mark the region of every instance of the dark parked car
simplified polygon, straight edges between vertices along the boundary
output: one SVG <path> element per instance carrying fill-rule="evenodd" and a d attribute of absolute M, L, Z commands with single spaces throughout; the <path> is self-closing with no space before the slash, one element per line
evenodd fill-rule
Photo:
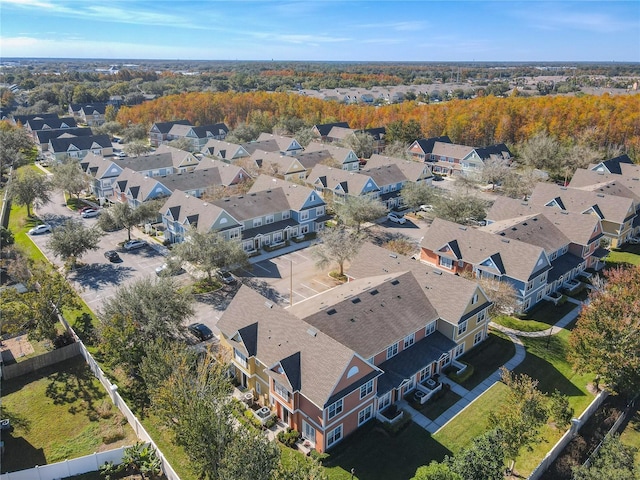
<path fill-rule="evenodd" d="M 188 331 L 200 340 L 203 341 L 213 338 L 213 332 L 205 325 L 201 323 L 193 323 L 187 327 Z"/>
<path fill-rule="evenodd" d="M 117 252 L 113 250 L 108 250 L 104 252 L 104 256 L 111 262 L 113 263 L 117 263 L 122 261 Z"/>
<path fill-rule="evenodd" d="M 236 283 L 237 281 L 235 277 L 228 271 L 218 271 L 218 275 L 220 279 L 224 284 L 228 285 L 232 285 Z"/>

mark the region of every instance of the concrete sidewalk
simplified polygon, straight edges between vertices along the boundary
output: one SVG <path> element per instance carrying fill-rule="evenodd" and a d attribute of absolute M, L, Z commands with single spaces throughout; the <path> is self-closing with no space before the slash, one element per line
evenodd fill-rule
<path fill-rule="evenodd" d="M 463 397 L 438 417 L 432 421 L 409 405 L 405 400 L 398 402 L 400 407 L 406 409 L 412 416 L 414 422 L 432 434 L 436 433 L 489 389 L 500 381 L 500 367 L 476 387 L 469 391 L 448 379 L 443 377 L 441 381 L 450 385 L 453 392 Z M 508 328 L 493 322 L 489 323 L 492 327 L 506 334 L 514 344 L 516 350 L 514 356 L 503 365 L 506 369 L 512 371 L 525 359 L 526 351 L 522 341 L 517 337 L 544 337 L 556 334 L 578 317 L 581 310 L 582 302 L 569 297 L 568 301 L 576 304 L 576 308 L 569 312 L 554 325 L 546 330 L 535 332 L 524 332 Z"/>

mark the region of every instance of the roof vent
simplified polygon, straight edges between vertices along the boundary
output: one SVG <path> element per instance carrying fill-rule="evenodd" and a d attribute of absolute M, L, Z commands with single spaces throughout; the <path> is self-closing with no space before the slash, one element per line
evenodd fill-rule
<path fill-rule="evenodd" d="M 569 215 L 569 212 L 565 211 L 561 211 L 560 213 L 565 215 Z"/>
<path fill-rule="evenodd" d="M 354 304 L 356 304 L 361 302 L 361 299 L 357 297 L 356 297 L 351 300 L 351 302 Z"/>
<path fill-rule="evenodd" d="M 389 254 L 389 257 L 393 258 L 397 258 L 397 255 L 395 254 Z"/>
<path fill-rule="evenodd" d="M 526 223 L 521 224 L 524 226 L 528 226 L 528 223 L 524 222 Z"/>
<path fill-rule="evenodd" d="M 307 332 L 310 336 L 315 337 L 316 337 L 318 332 L 311 328 L 310 327 L 307 331 Z"/>
<path fill-rule="evenodd" d="M 337 313 L 336 309 L 334 308 L 333 308 L 327 311 L 328 316 L 329 315 L 333 315 Z"/>
<path fill-rule="evenodd" d="M 434 270 L 433 273 L 437 275 L 442 275 L 442 272 L 437 270 Z"/>
<path fill-rule="evenodd" d="M 395 286 L 396 285 L 398 285 L 400 283 L 399 280 L 396 279 L 390 282 L 390 283 Z"/>
<path fill-rule="evenodd" d="M 505 232 L 502 232 L 498 235 L 502 236 L 505 236 Z"/>
<path fill-rule="evenodd" d="M 270 309 L 273 307 L 273 303 L 268 301 L 266 301 L 265 304 L 266 307 Z"/>
<path fill-rule="evenodd" d="M 372 290 L 369 293 L 372 295 L 376 295 L 380 292 L 376 289 Z"/>
<path fill-rule="evenodd" d="M 460 226 L 459 229 L 465 231 L 467 230 L 467 227 L 465 226 Z"/>
<path fill-rule="evenodd" d="M 598 197 L 604 198 L 606 196 L 603 194 L 597 194 Z"/>
<path fill-rule="evenodd" d="M 509 243 L 511 241 L 508 239 L 504 238 L 500 240 L 505 243 Z"/>
<path fill-rule="evenodd" d="M 537 218 L 533 218 L 532 221 L 538 221 L 538 219 Z"/>
<path fill-rule="evenodd" d="M 516 227 L 512 227 L 511 230 L 513 231 L 517 231 L 517 228 Z"/>

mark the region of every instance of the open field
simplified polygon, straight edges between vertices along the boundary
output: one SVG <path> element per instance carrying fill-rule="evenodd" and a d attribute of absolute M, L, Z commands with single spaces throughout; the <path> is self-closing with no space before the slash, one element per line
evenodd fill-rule
<path fill-rule="evenodd" d="M 136 437 L 126 420 L 112 403 L 101 385 L 88 368 L 81 356 L 2 383 L 2 416 L 11 420 L 13 431 L 8 435 L 3 435 L 5 450 L 2 465 L 2 472 L 20 470 L 64 460 L 135 443 Z"/>

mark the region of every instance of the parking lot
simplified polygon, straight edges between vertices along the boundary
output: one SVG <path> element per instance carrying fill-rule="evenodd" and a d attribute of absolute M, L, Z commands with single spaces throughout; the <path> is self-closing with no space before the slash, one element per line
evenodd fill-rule
<path fill-rule="evenodd" d="M 292 300 L 294 304 L 316 295 L 336 286 L 339 283 L 327 274 L 336 268 L 335 264 L 321 270 L 316 267 L 312 252 L 313 246 L 303 250 L 289 253 L 278 257 L 253 264 L 251 269 L 241 269 L 236 272 L 243 282 L 257 290 L 265 296 L 283 306 L 288 306 Z"/>

